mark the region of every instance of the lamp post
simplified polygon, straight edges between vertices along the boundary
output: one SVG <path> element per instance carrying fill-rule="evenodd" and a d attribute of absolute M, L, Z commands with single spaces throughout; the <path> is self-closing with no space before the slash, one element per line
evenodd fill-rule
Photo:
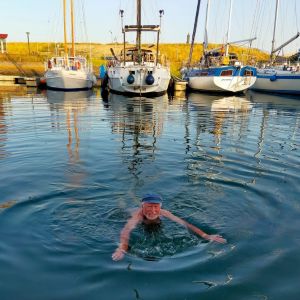
<path fill-rule="evenodd" d="M 30 45 L 29 38 L 30 32 L 26 32 L 27 38 L 28 48 L 28 52 L 30 56 Z"/>

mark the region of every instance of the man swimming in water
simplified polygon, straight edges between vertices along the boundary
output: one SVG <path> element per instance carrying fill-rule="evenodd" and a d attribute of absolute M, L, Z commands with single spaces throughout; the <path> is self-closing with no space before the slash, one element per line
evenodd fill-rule
<path fill-rule="evenodd" d="M 185 226 L 190 229 L 201 237 L 208 240 L 214 241 L 220 243 L 226 243 L 226 239 L 219 235 L 210 235 L 193 225 L 174 215 L 169 211 L 161 208 L 162 202 L 162 196 L 155 194 L 146 194 L 142 200 L 142 206 L 133 213 L 131 218 L 127 222 L 121 232 L 120 237 L 120 242 L 119 246 L 112 255 L 112 259 L 116 261 L 123 259 L 124 256 L 128 249 L 128 244 L 131 231 L 140 223 L 149 224 L 153 224 L 160 223 L 160 217 L 166 217 L 173 221 Z"/>

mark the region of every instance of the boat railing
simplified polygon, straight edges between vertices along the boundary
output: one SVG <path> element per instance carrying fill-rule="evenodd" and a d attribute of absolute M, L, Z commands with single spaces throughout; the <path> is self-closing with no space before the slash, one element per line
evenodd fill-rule
<path fill-rule="evenodd" d="M 87 70 L 91 70 L 92 66 L 90 66 L 87 62 L 86 58 L 82 57 L 53 57 L 49 59 L 47 63 L 45 63 L 45 69 L 50 69 L 57 70 L 61 69 L 70 70 L 74 70 L 74 71 L 78 70 L 82 70 L 86 71 Z"/>
<path fill-rule="evenodd" d="M 111 50 L 113 54 L 114 59 L 107 60 L 107 67 L 113 67 L 119 65 L 123 65 L 124 67 L 124 63 L 125 61 L 125 65 L 146 65 L 148 66 L 153 64 L 153 66 L 157 65 L 158 64 L 166 66 L 169 66 L 165 55 L 159 55 L 157 60 L 156 56 L 151 49 L 142 49 L 139 52 L 137 48 L 130 48 L 125 50 L 125 60 L 124 57 L 124 51 L 122 50 L 120 54 L 118 56 L 113 53 L 115 52 Z"/>

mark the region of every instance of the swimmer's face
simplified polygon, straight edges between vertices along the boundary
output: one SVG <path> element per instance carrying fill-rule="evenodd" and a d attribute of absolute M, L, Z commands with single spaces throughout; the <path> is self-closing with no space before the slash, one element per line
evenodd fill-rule
<path fill-rule="evenodd" d="M 157 203 L 143 203 L 142 208 L 143 213 L 145 217 L 149 220 L 154 220 L 158 218 L 160 214 L 161 206 L 161 204 Z"/>

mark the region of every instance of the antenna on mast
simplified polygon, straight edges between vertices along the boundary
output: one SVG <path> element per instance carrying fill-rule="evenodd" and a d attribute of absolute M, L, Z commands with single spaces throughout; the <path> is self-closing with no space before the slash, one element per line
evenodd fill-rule
<path fill-rule="evenodd" d="M 119 13 L 121 17 L 121 22 L 122 32 L 123 30 L 123 22 L 124 10 L 119 10 Z"/>
<path fill-rule="evenodd" d="M 125 31 L 123 26 L 123 22 L 124 10 L 120 10 L 119 13 L 121 17 L 121 22 L 123 37 L 123 57 L 124 67 L 126 62 L 125 46 L 126 41 L 125 38 Z"/>
<path fill-rule="evenodd" d="M 160 10 L 159 11 L 160 23 L 159 28 L 157 34 L 157 42 L 156 57 L 156 64 L 155 62 L 156 66 L 158 63 L 159 47 L 160 30 L 161 28 L 161 19 L 164 14 L 164 10 L 162 9 Z"/>
<path fill-rule="evenodd" d="M 162 8 L 160 11 L 159 9 L 160 19 L 160 28 L 161 26 L 161 19 L 164 14 L 164 10 Z"/>

